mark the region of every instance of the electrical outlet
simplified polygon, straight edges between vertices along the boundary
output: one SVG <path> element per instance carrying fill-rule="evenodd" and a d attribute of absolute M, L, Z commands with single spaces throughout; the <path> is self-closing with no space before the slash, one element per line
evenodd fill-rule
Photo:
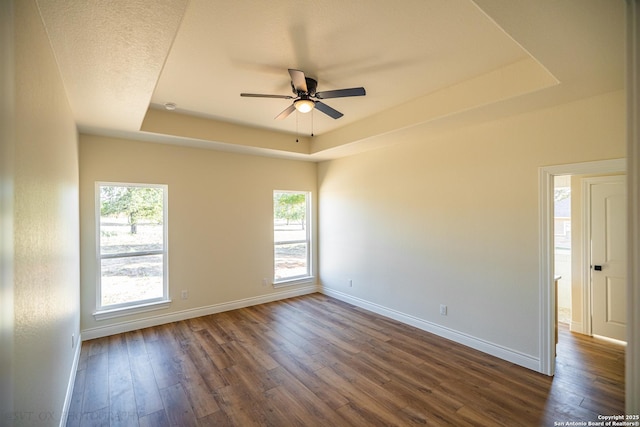
<path fill-rule="evenodd" d="M 268 280 L 267 278 L 263 278 L 262 281 L 262 286 L 267 286 L 268 284 Z"/>
<path fill-rule="evenodd" d="M 351 287 L 353 286 L 353 281 L 354 280 L 350 279 L 348 281 L 348 286 Z"/>
<path fill-rule="evenodd" d="M 181 298 L 184 300 L 188 299 L 188 290 L 182 290 L 181 293 Z"/>
<path fill-rule="evenodd" d="M 72 334 L 71 339 L 71 347 L 72 349 L 75 348 L 75 334 Z"/>
<path fill-rule="evenodd" d="M 443 304 L 441 304 L 440 307 L 440 314 L 444 316 L 448 315 L 447 314 L 447 306 Z"/>

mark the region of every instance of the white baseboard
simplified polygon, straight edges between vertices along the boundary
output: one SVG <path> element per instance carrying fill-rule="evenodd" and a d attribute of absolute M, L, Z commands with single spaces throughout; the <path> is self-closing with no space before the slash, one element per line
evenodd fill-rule
<path fill-rule="evenodd" d="M 480 339 L 404 313 L 352 296 L 336 290 L 325 287 L 321 287 L 320 292 L 332 297 L 368 310 L 381 315 L 415 327 L 488 354 L 538 372 L 540 368 L 540 359 L 481 339 Z"/>
<path fill-rule="evenodd" d="M 75 343 L 75 350 L 74 357 L 70 373 L 64 402 L 59 427 L 66 427 L 71 402 L 73 394 L 78 365 L 82 346 L 81 343 L 82 341 L 80 333 L 78 339 Z"/>
<path fill-rule="evenodd" d="M 573 332 L 583 334 L 585 334 L 582 322 L 577 322 L 572 320 L 570 323 L 570 331 Z"/>
<path fill-rule="evenodd" d="M 256 305 L 294 297 L 317 292 L 319 290 L 316 284 L 284 290 L 266 295 L 254 297 L 222 303 L 159 315 L 147 317 L 140 319 L 112 324 L 105 326 L 82 330 L 82 336 L 83 340 L 88 340 L 117 334 L 130 331 L 188 319 Z"/>

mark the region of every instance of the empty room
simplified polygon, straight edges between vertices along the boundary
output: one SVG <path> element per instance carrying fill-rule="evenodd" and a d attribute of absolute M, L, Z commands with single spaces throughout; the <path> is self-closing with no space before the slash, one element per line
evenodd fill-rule
<path fill-rule="evenodd" d="M 109 2 L 68 0 L 9 0 L 2 3 L 2 149 L 0 426 L 492 425 L 640 425 L 640 331 L 638 159 L 638 2 L 634 0 L 405 0 L 399 1 L 321 0 L 118 0 Z"/>

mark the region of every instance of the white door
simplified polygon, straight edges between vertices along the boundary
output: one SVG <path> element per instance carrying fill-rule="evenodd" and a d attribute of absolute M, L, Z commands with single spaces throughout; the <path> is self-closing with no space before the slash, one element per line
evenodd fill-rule
<path fill-rule="evenodd" d="M 624 176 L 614 176 L 590 180 L 590 219 L 591 251 L 592 334 L 626 341 L 626 202 L 626 188 Z"/>

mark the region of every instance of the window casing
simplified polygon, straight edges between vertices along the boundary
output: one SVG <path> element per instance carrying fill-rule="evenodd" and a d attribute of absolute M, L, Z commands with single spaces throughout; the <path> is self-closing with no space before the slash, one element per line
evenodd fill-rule
<path fill-rule="evenodd" d="M 139 311 L 146 311 L 168 303 L 167 198 L 168 189 L 166 185 L 118 183 L 106 183 L 98 182 L 96 186 L 97 262 L 97 289 L 96 316 L 98 320 Z"/>
<path fill-rule="evenodd" d="M 276 190 L 273 194 L 274 212 L 274 285 L 302 281 L 312 278 L 311 211 L 311 192 L 283 191 Z"/>

